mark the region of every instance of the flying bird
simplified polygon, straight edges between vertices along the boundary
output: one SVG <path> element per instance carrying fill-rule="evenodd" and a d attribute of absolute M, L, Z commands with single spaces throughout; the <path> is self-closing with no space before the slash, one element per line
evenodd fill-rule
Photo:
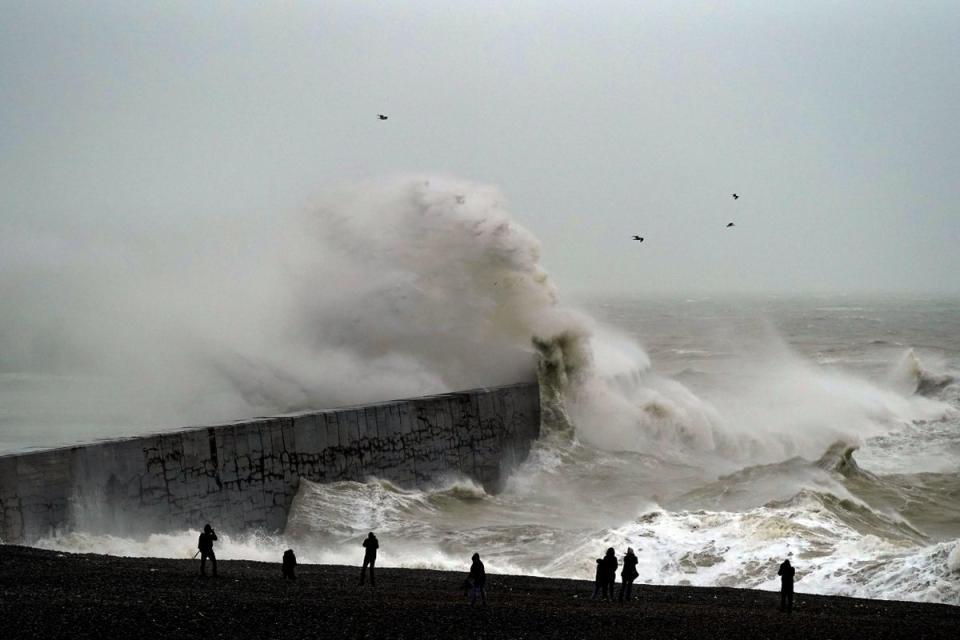
<path fill-rule="evenodd" d="M 637 235 L 635 235 L 631 238 L 636 241 L 643 242 L 644 240 L 644 238 Z"/>
<path fill-rule="evenodd" d="M 734 194 L 731 194 L 733 199 L 739 199 L 739 195 L 736 193 L 732 193 Z"/>
<path fill-rule="evenodd" d="M 378 114 L 378 119 L 384 121 L 388 119 L 388 116 L 382 114 Z"/>
<path fill-rule="evenodd" d="M 736 225 L 732 222 L 729 222 L 726 226 L 728 228 L 733 227 Z"/>

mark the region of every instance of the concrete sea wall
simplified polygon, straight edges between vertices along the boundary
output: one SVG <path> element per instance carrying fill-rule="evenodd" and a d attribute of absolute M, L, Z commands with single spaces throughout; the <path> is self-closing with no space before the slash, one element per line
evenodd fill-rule
<path fill-rule="evenodd" d="M 539 389 L 535 383 L 462 392 L 162 433 L 154 435 L 16 455 L 0 456 L 0 540 L 6 543 L 28 543 L 53 533 L 74 530 L 132 535 L 199 527 L 209 520 L 220 530 L 282 530 L 301 477 L 319 483 L 379 476 L 403 486 L 422 486 L 451 473 L 465 474 L 495 492 L 511 468 L 523 460 L 540 431 Z"/>

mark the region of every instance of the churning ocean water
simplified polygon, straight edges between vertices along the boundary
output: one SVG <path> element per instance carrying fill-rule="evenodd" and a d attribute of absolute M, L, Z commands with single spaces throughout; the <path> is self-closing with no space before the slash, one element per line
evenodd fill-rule
<path fill-rule="evenodd" d="M 6 451 L 152 430 L 158 425 L 244 417 L 540 378 L 543 413 L 542 437 L 496 496 L 463 477 L 452 476 L 415 491 L 379 479 L 325 484 L 302 482 L 283 535 L 221 535 L 219 555 L 276 561 L 291 546 L 303 562 L 355 563 L 368 530 L 379 534 L 382 565 L 464 570 L 473 551 L 482 553 L 488 571 L 592 579 L 596 560 L 608 546 L 638 554 L 639 582 L 776 589 L 776 568 L 786 556 L 797 566 L 797 591 L 960 604 L 960 302 L 917 298 L 594 298 L 566 308 L 538 262 L 540 245 L 505 211 L 498 191 L 461 182 L 417 177 L 331 196 L 299 234 L 279 233 L 281 264 L 257 263 L 268 315 L 229 314 L 234 297 L 224 294 L 209 310 L 214 318 L 237 318 L 228 331 L 193 309 L 189 290 L 176 308 L 190 320 L 156 327 L 158 314 L 138 323 L 145 295 L 129 308 L 110 309 L 124 320 L 124 332 L 85 339 L 80 373 L 49 375 L 40 367 L 9 367 L 0 377 L 0 436 Z M 191 557 L 197 531 L 159 533 L 144 539 L 77 531 L 39 542 L 50 548 L 130 555 Z M 200 295 L 217 290 L 217 273 L 193 275 Z M 95 352 L 97 376 L 82 374 Z M 371 237 L 371 225 L 389 231 Z"/>
<path fill-rule="evenodd" d="M 614 371 L 595 394 L 617 406 L 617 417 L 583 397 L 568 412 L 574 431 L 545 424 L 544 437 L 501 494 L 491 496 L 467 480 L 454 478 L 430 491 L 405 491 L 382 481 L 303 486 L 286 531 L 294 539 L 319 542 L 328 559 L 349 560 L 367 529 L 378 530 L 395 565 L 459 568 L 475 549 L 494 570 L 589 579 L 604 549 L 633 547 L 640 559 L 640 582 L 777 589 L 776 567 L 787 556 L 798 568 L 798 591 L 960 604 L 960 386 L 954 376 L 960 362 L 960 304 L 931 300 L 610 300 L 590 303 L 591 313 L 645 343 L 652 364 L 638 369 Z M 625 402 L 640 413 L 624 424 Z M 590 421 L 580 433 L 577 420 Z"/>

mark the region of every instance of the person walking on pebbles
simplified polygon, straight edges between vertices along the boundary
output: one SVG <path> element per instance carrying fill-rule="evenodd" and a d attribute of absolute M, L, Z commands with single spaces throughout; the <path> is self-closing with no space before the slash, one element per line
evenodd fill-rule
<path fill-rule="evenodd" d="M 364 584 L 367 568 L 369 565 L 370 582 L 371 586 L 375 588 L 375 565 L 377 557 L 377 551 L 379 547 L 378 540 L 372 531 L 370 532 L 367 539 L 362 542 L 365 549 L 359 584 L 362 586 Z"/>
<path fill-rule="evenodd" d="M 213 542 L 218 539 L 216 533 L 208 522 L 199 537 L 198 544 L 198 548 L 201 559 L 200 571 L 201 575 L 206 576 L 206 560 L 209 556 L 211 562 L 213 577 L 217 577 L 217 562 L 215 554 L 213 550 Z"/>
<path fill-rule="evenodd" d="M 789 559 L 785 559 L 779 568 L 778 574 L 781 578 L 780 607 L 780 611 L 788 613 L 792 613 L 792 608 L 794 588 L 794 581 L 795 569 L 791 564 Z"/>

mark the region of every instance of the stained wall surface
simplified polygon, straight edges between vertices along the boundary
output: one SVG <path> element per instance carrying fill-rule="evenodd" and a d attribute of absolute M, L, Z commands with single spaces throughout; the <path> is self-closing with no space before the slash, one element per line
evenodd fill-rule
<path fill-rule="evenodd" d="M 74 529 L 130 535 L 198 527 L 214 521 L 218 530 L 282 530 L 301 477 L 318 483 L 380 477 L 404 486 L 423 486 L 453 472 L 471 477 L 495 492 L 510 469 L 525 458 L 541 427 L 538 385 L 522 384 L 199 428 L 189 428 L 150 436 L 16 455 L 0 456 L 0 540 L 6 543 L 27 543 L 50 534 Z"/>

